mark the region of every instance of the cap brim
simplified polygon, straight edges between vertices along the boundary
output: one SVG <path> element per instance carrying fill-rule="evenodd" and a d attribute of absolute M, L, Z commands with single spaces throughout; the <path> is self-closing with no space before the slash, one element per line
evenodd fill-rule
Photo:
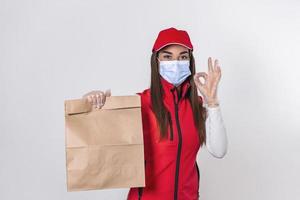
<path fill-rule="evenodd" d="M 177 44 L 185 47 L 191 50 L 192 50 L 194 49 L 185 45 L 185 44 L 173 42 L 169 42 L 171 43 L 168 43 L 160 47 L 160 48 L 154 51 L 158 51 L 167 46 L 173 44 Z"/>

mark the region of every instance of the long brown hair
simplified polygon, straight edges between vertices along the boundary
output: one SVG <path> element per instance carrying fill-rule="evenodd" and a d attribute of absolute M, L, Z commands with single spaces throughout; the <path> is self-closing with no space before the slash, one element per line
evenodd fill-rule
<path fill-rule="evenodd" d="M 157 124 L 160 131 L 160 139 L 167 138 L 167 130 L 170 123 L 168 119 L 168 112 L 163 103 L 163 99 L 162 97 L 164 92 L 162 86 L 160 82 L 159 72 L 159 68 L 158 64 L 157 57 L 159 53 L 154 51 L 151 56 L 151 87 L 150 85 L 151 97 L 152 109 L 156 117 Z M 194 123 L 197 129 L 200 143 L 200 147 L 201 146 L 206 143 L 206 138 L 205 121 L 207 113 L 206 109 L 200 101 L 197 92 L 197 88 L 194 82 L 193 77 L 195 73 L 195 62 L 193 54 L 191 50 L 189 50 L 190 60 L 190 69 L 192 74 L 188 77 L 191 87 L 187 95 L 193 111 Z"/>

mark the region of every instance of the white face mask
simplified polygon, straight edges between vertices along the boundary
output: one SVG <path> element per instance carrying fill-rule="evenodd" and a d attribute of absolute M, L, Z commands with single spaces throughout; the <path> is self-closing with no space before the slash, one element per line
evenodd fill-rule
<path fill-rule="evenodd" d="M 171 83 L 176 86 L 180 85 L 190 74 L 191 76 L 191 72 L 189 68 L 190 64 L 190 61 L 188 60 L 173 60 L 171 61 L 159 61 L 159 72 L 162 77 L 170 83 Z"/>

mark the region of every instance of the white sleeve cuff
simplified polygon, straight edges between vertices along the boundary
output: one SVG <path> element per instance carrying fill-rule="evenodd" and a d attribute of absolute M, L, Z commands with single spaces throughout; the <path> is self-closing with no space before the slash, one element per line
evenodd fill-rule
<path fill-rule="evenodd" d="M 225 126 L 222 117 L 220 106 L 212 107 L 208 107 L 207 105 L 207 113 L 208 115 L 205 123 L 206 125 L 206 146 L 208 150 L 214 157 L 219 158 L 223 158 L 225 155 L 227 151 L 227 145 L 228 147 L 227 136 Z"/>

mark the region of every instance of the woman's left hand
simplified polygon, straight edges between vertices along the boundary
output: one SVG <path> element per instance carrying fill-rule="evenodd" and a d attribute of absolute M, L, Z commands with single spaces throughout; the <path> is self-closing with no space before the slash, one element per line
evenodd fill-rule
<path fill-rule="evenodd" d="M 215 104 L 218 102 L 217 95 L 217 90 L 218 84 L 220 80 L 221 76 L 221 71 L 218 60 L 216 59 L 213 66 L 211 57 L 209 57 L 208 60 L 208 74 L 204 72 L 199 72 L 194 75 L 194 81 L 198 89 L 204 97 L 207 103 L 210 104 Z M 201 83 L 200 79 L 198 78 L 203 77 L 205 81 L 204 83 Z"/>

